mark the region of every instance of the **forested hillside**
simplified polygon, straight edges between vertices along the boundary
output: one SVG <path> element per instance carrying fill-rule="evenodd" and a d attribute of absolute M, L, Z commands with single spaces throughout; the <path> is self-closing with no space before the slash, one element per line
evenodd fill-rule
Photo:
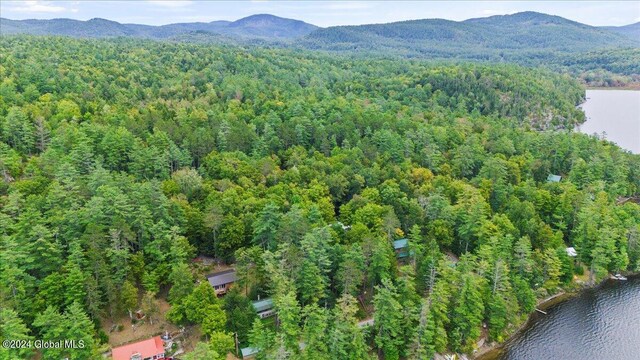
<path fill-rule="evenodd" d="M 637 65 L 640 54 L 640 40 L 630 35 L 636 27 L 600 28 L 586 25 L 555 16 L 533 12 L 523 12 L 514 14 L 472 19 L 460 22 L 438 19 L 429 19 L 356 26 L 339 26 L 316 30 L 297 42 L 298 46 L 308 49 L 369 56 L 373 55 L 392 57 L 402 56 L 412 58 L 442 60 L 475 61 L 497 63 L 505 62 L 534 67 L 544 67 L 555 71 L 569 73 L 582 79 L 586 84 L 594 86 L 623 86 L 640 81 L 640 72 Z"/>
<path fill-rule="evenodd" d="M 558 71 L 569 73 L 591 86 L 599 86 L 608 87 L 625 86 L 633 84 L 637 85 L 640 84 L 640 48 L 630 48 L 628 49 L 615 49 L 601 50 L 584 53 L 577 56 L 568 54 L 563 56 L 559 56 L 554 60 L 550 62 L 547 66 Z"/>
<path fill-rule="evenodd" d="M 632 39 L 636 39 L 640 38 L 640 22 L 635 22 L 637 23 L 627 25 L 625 26 L 615 26 L 603 27 L 606 29 L 610 31 L 616 32 L 626 36 Z"/>
<path fill-rule="evenodd" d="M 440 19 L 428 19 L 355 26 L 339 26 L 316 30 L 306 37 L 307 46 L 333 50 L 347 50 L 374 51 L 389 48 L 401 50 L 413 56 L 471 58 L 485 59 L 489 58 L 518 59 L 531 58 L 531 54 L 540 53 L 544 50 L 550 55 L 554 52 L 580 52 L 604 48 L 640 46 L 640 42 L 611 31 L 575 22 L 556 16 L 533 12 L 523 12 L 514 14 L 472 19 L 460 22 Z"/>
<path fill-rule="evenodd" d="M 437 352 L 472 352 L 481 336 L 498 342 L 525 320 L 537 301 L 570 285 L 575 272 L 601 279 L 611 272 L 640 269 L 640 206 L 631 202 L 616 206 L 617 197 L 640 193 L 640 158 L 610 143 L 570 130 L 585 117 L 575 106 L 583 100 L 584 89 L 568 76 L 510 65 L 436 65 L 410 60 L 341 59 L 311 52 L 121 39 L 109 40 L 16 36 L 0 38 L 0 338 L 5 339 L 83 339 L 88 346 L 74 350 L 54 348 L 42 350 L 43 359 L 99 359 L 110 338 L 100 324 L 142 307 L 148 315 L 158 314 L 158 299 L 169 301 L 168 321 L 202 332 L 202 343 L 184 359 L 225 359 L 228 352 L 235 352 L 232 335 L 237 332 L 240 346 L 258 348 L 258 359 L 429 359 Z M 237 268 L 239 289 L 219 299 L 191 260 L 198 254 L 217 258 Z M 278 323 L 258 320 L 248 300 L 272 297 Z M 0 359 L 29 359 L 34 351 L 0 348 Z M 397 258 L 393 240 L 408 238 L 407 258 Z M 578 251 L 578 265 L 566 254 L 567 245 Z M 546 182 L 550 173 L 563 176 L 561 182 Z M 359 327 L 357 322 L 372 317 L 372 327 Z"/>

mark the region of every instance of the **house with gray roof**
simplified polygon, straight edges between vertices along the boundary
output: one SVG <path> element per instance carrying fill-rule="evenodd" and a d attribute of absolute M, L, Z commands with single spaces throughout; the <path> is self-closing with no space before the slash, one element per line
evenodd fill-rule
<path fill-rule="evenodd" d="M 221 272 L 213 273 L 207 276 L 207 280 L 214 288 L 216 295 L 220 296 L 225 294 L 229 290 L 233 283 L 237 281 L 237 277 L 235 269 L 229 269 Z"/>

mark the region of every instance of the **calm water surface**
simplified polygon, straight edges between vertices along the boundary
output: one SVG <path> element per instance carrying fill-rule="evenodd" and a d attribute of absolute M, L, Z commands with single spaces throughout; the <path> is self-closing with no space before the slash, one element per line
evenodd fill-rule
<path fill-rule="evenodd" d="M 640 91 L 622 90 L 586 90 L 587 101 L 581 106 L 587 117 L 587 121 L 580 126 L 579 130 L 584 133 L 589 134 L 598 133 L 600 136 L 604 131 L 606 139 L 614 142 L 623 148 L 632 151 L 633 153 L 640 154 Z M 640 355 L 636 358 L 640 359 Z"/>
<path fill-rule="evenodd" d="M 640 360 L 640 277 L 634 277 L 626 281 L 608 282 L 600 288 L 588 290 L 578 296 L 547 310 L 548 315 L 535 314 L 527 328 L 508 343 L 500 359 L 505 360 L 543 360 L 547 359 L 580 360 Z"/>

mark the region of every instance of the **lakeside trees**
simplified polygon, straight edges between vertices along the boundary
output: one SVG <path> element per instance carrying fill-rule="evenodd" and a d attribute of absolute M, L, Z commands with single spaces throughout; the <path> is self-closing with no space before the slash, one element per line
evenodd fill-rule
<path fill-rule="evenodd" d="M 60 38 L 10 37 L 0 39 L 0 75 L 0 300 L 7 323 L 0 336 L 40 337 L 53 330 L 81 332 L 97 344 L 97 323 L 152 303 L 154 294 L 167 293 L 172 307 L 168 316 L 175 323 L 200 325 L 208 339 L 197 351 L 220 357 L 229 350 L 230 331 L 238 331 L 243 345 L 260 348 L 260 358 L 288 357 L 362 359 L 377 353 L 388 359 L 473 349 L 485 323 L 491 339 L 499 339 L 533 309 L 536 297 L 552 293 L 573 273 L 560 254 L 569 245 L 575 246 L 582 262 L 592 267 L 598 278 L 610 271 L 640 268 L 637 240 L 640 208 L 637 204 L 614 205 L 617 196 L 637 194 L 640 188 L 640 158 L 603 141 L 567 130 L 584 119 L 575 106 L 583 96 L 580 86 L 567 77 L 513 66 L 455 65 L 435 66 L 413 61 L 335 59 L 305 52 L 124 40 L 75 40 Z M 242 315 L 248 304 L 240 299 L 218 300 L 206 281 L 196 287 L 188 262 L 197 252 L 237 263 L 241 284 L 250 296 L 271 295 L 280 316 L 273 329 Z M 408 236 L 411 255 L 406 263 L 396 258 L 392 241 Z M 356 321 L 372 315 L 376 326 L 370 330 L 360 328 Z M 44 320 L 43 311 L 61 320 L 60 330 Z M 565 175 L 561 183 L 546 183 L 548 173 Z M 64 328 L 71 316 L 83 326 Z"/>

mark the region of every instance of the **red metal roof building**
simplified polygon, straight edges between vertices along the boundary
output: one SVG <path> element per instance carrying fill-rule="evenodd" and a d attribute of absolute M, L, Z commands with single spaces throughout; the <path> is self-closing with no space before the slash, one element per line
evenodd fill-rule
<path fill-rule="evenodd" d="M 160 336 L 156 336 L 156 337 L 130 344 L 118 347 L 112 350 L 112 356 L 113 360 L 151 360 L 164 359 L 165 353 L 163 342 Z"/>

